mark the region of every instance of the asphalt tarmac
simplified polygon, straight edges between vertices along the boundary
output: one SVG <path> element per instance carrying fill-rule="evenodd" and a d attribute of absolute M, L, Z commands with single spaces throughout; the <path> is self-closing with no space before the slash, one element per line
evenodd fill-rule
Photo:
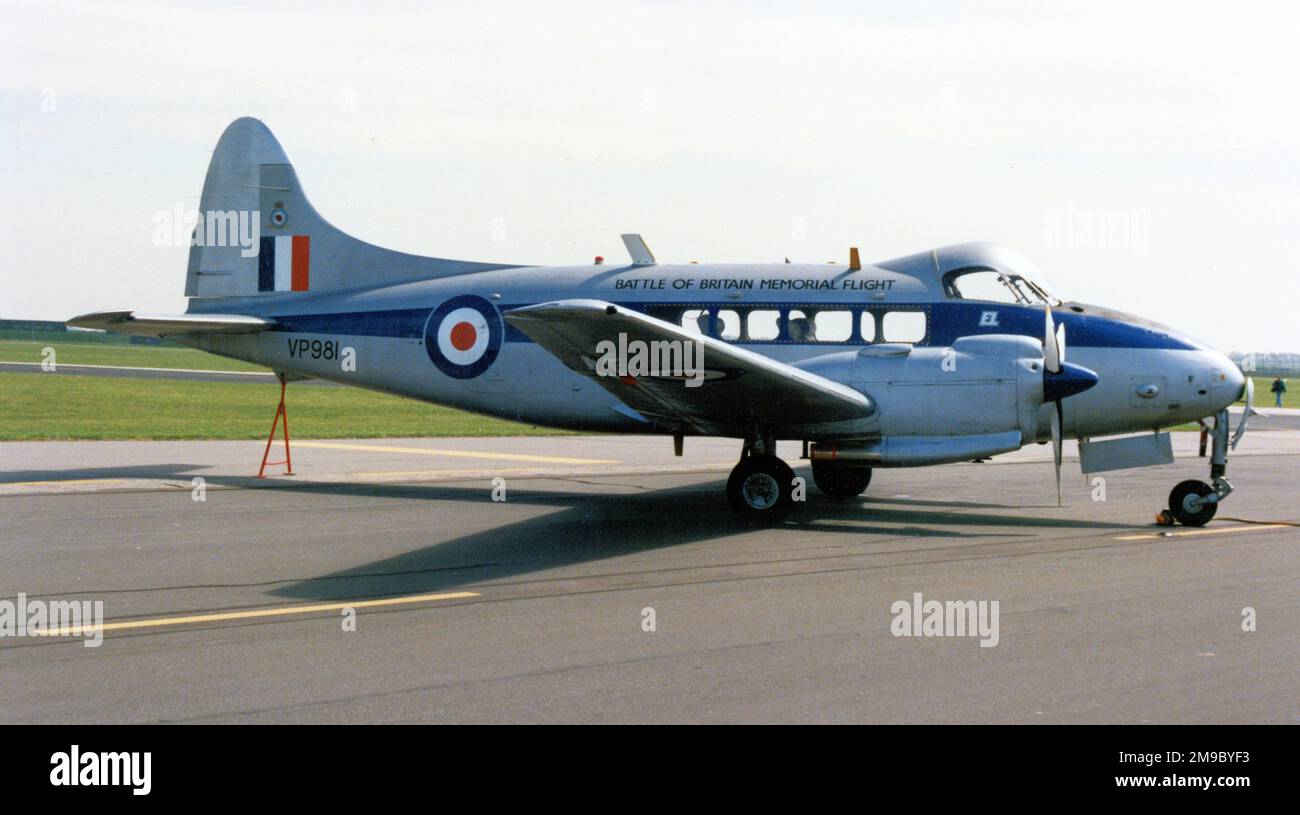
<path fill-rule="evenodd" d="M 1176 465 L 1106 474 L 1104 484 L 1085 481 L 1073 460 L 1065 463 L 1064 506 L 1057 508 L 1049 448 L 1036 446 L 989 463 L 877 472 L 867 494 L 851 503 L 825 499 L 809 484 L 808 497 L 782 526 L 754 530 L 734 523 L 721 490 L 739 443 L 688 439 L 686 457 L 675 460 L 668 440 L 624 437 L 295 441 L 295 475 L 255 479 L 263 445 L 256 442 L 84 442 L 0 444 L 0 602 L 103 601 L 102 645 L 86 648 L 87 630 L 66 629 L 63 636 L 0 636 L 0 722 L 1297 722 L 1300 718 L 1300 577 L 1300 432 L 1249 433 L 1228 467 L 1236 490 L 1205 529 L 1155 527 L 1151 521 L 1177 480 L 1207 477 L 1192 434 L 1176 434 Z M 984 603 L 986 631 L 927 630 L 896 604 L 912 604 L 921 600 Z M 797 464 L 798 447 L 780 451 Z"/>

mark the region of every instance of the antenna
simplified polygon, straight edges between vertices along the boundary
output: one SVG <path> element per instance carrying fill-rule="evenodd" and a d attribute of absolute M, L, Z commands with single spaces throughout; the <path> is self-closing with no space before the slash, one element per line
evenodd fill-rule
<path fill-rule="evenodd" d="M 634 234 L 622 234 L 622 239 L 635 266 L 655 265 L 655 259 L 641 235 L 633 233 Z"/>

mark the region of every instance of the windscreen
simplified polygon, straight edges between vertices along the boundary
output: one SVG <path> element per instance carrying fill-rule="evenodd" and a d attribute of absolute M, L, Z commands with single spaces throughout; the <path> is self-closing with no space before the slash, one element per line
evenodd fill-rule
<path fill-rule="evenodd" d="M 1023 305 L 1060 304 L 1062 300 L 1053 294 L 1047 285 L 1020 274 L 987 268 L 967 268 L 948 273 L 944 278 L 945 292 L 949 298 L 984 301 Z"/>

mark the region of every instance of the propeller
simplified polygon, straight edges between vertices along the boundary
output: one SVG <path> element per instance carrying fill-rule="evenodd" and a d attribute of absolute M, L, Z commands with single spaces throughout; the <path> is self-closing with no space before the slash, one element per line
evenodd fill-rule
<path fill-rule="evenodd" d="M 1063 410 L 1059 399 L 1055 404 L 1055 409 L 1051 415 L 1051 432 L 1054 462 L 1057 500 L 1058 507 L 1062 507 L 1061 475 L 1062 453 L 1062 436 Z"/>
<path fill-rule="evenodd" d="M 1059 373 L 1064 359 L 1065 346 L 1064 339 L 1064 323 L 1058 329 L 1055 325 L 1050 305 L 1045 306 L 1044 363 L 1046 370 L 1052 373 Z"/>
<path fill-rule="evenodd" d="M 1235 450 L 1240 440 L 1246 431 L 1249 418 L 1254 415 L 1260 415 L 1253 408 L 1254 386 L 1253 380 L 1248 374 L 1245 378 L 1245 405 L 1240 422 L 1231 439 L 1231 449 Z"/>
<path fill-rule="evenodd" d="M 1066 397 L 1086 390 L 1097 384 L 1098 380 L 1096 373 L 1087 368 L 1065 362 L 1065 324 L 1056 327 L 1050 305 L 1045 305 L 1044 354 L 1044 378 L 1043 383 L 1044 401 L 1054 402 L 1054 410 L 1051 416 L 1051 438 L 1053 449 L 1058 507 L 1062 505 L 1061 484 L 1061 471 L 1064 417 L 1063 401 Z"/>

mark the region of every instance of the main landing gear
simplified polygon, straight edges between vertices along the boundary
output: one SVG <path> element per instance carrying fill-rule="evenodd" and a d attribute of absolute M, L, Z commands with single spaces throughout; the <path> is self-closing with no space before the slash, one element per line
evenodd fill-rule
<path fill-rule="evenodd" d="M 775 441 L 769 438 L 747 441 L 740 461 L 732 471 L 727 484 L 727 497 L 734 511 L 745 521 L 760 523 L 778 523 L 792 510 L 794 501 L 795 475 L 791 467 L 775 455 Z"/>
<path fill-rule="evenodd" d="M 863 493 L 869 485 L 872 477 L 872 468 L 868 466 L 852 466 L 813 462 L 812 467 L 813 479 L 820 492 L 831 498 L 845 500 L 853 498 Z"/>
<path fill-rule="evenodd" d="M 1233 488 L 1225 476 L 1229 445 L 1228 412 L 1225 408 L 1215 416 L 1213 429 L 1209 432 L 1213 442 L 1210 466 L 1211 483 L 1193 479 L 1182 481 L 1174 487 L 1169 496 L 1169 507 L 1157 514 L 1157 522 L 1161 525 L 1172 525 L 1175 521 L 1186 526 L 1198 527 L 1203 526 L 1215 516 L 1219 503 L 1231 493 Z"/>
<path fill-rule="evenodd" d="M 793 470 L 783 461 L 775 456 L 763 454 L 751 454 L 739 462 L 728 479 L 727 494 L 732 507 L 741 518 L 747 521 L 776 523 L 784 519 L 793 506 L 793 484 L 795 477 Z"/>
<path fill-rule="evenodd" d="M 798 484 L 793 469 L 775 454 L 775 441 L 769 438 L 747 440 L 740 461 L 732 471 L 727 484 L 727 496 L 732 507 L 743 520 L 756 523 L 778 523 L 788 515 L 795 501 Z M 872 468 L 868 466 L 813 462 L 812 466 L 813 480 L 821 492 L 831 498 L 848 499 L 861 494 L 871 482 Z"/>

